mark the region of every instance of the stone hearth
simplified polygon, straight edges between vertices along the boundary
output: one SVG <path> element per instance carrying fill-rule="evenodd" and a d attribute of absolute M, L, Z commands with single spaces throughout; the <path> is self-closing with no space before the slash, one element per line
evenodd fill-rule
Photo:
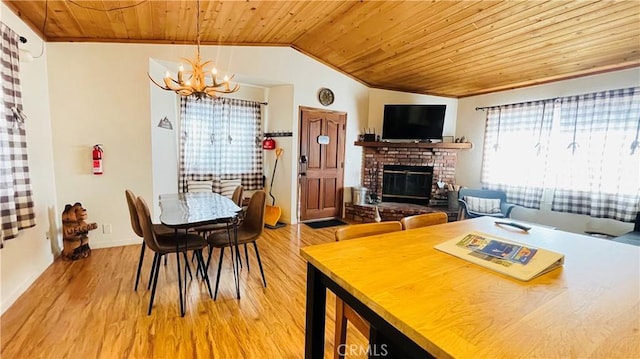
<path fill-rule="evenodd" d="M 449 221 L 455 221 L 459 212 L 455 209 L 450 209 L 446 206 L 425 206 L 406 203 L 382 202 L 377 205 L 380 216 L 382 221 L 398 221 L 405 217 L 420 214 L 436 212 L 443 212 L 447 213 Z M 345 218 L 360 222 L 375 222 L 375 205 L 366 204 L 360 205 L 349 203 L 345 203 Z"/>

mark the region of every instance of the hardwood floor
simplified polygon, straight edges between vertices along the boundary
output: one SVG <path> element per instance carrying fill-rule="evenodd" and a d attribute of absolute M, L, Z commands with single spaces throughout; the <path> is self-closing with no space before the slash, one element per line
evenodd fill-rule
<path fill-rule="evenodd" d="M 140 245 L 93 250 L 89 258 L 72 262 L 56 260 L 1 318 L 0 358 L 287 358 L 302 358 L 304 353 L 306 262 L 298 255 L 301 247 L 333 241 L 333 233 L 337 227 L 314 229 L 302 224 L 274 230 L 265 230 L 258 243 L 268 286 L 264 289 L 255 255 L 250 245 L 250 273 L 245 264 L 241 272 L 241 299 L 237 301 L 228 249 L 225 254 L 217 301 L 210 298 L 204 283 L 199 280 L 188 280 L 186 317 L 179 316 L 178 289 L 174 254 L 170 256 L 168 266 L 162 266 L 152 315 L 146 316 L 151 291 L 146 288 L 153 255 L 147 250 L 140 284 L 137 292 L 133 290 Z M 332 358 L 335 297 L 329 292 L 327 306 L 327 324 L 325 344 L 325 357 Z M 365 339 L 351 326 L 348 331 L 347 343 L 366 346 Z M 209 272 L 213 287 L 219 253 L 216 249 Z"/>

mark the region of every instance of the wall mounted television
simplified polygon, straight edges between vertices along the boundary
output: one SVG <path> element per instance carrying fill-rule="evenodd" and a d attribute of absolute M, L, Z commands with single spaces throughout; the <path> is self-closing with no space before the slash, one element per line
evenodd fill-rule
<path fill-rule="evenodd" d="M 446 109 L 446 105 L 423 105 L 419 104 L 403 105 L 398 105 L 386 104 L 384 110 L 382 140 L 408 140 L 413 141 L 417 140 L 422 141 L 441 140 L 442 136 Z"/>

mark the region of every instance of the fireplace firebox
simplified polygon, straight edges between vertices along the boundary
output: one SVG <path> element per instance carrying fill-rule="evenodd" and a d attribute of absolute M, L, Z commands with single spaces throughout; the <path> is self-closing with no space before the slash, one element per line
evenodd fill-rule
<path fill-rule="evenodd" d="M 433 176 L 433 166 L 384 165 L 383 170 L 382 202 L 391 202 L 410 203 L 428 206 L 430 198 Z"/>

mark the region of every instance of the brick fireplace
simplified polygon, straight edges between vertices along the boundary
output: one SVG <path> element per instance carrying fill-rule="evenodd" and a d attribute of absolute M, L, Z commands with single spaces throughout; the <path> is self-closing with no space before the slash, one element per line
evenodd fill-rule
<path fill-rule="evenodd" d="M 369 189 L 375 189 L 379 199 L 382 195 L 383 173 L 384 165 L 416 166 L 424 166 L 433 167 L 430 199 L 436 199 L 442 194 L 438 192 L 437 181 L 454 184 L 455 182 L 455 169 L 457 157 L 456 149 L 427 148 L 415 147 L 395 147 L 393 143 L 387 143 L 388 147 L 364 147 L 363 176 L 363 186 Z"/>
<path fill-rule="evenodd" d="M 378 199 L 383 198 L 384 174 L 385 167 L 394 169 L 398 166 L 408 166 L 408 170 L 412 168 L 429 168 L 430 172 L 429 200 L 428 205 L 424 202 L 402 203 L 384 201 L 377 206 L 382 220 L 398 220 L 405 216 L 436 211 L 444 211 L 448 213 L 450 220 L 455 220 L 458 211 L 448 209 L 446 199 L 446 192 L 438 189 L 437 182 L 441 181 L 447 184 L 455 184 L 455 172 L 458 150 L 471 148 L 471 144 L 446 143 L 427 144 L 368 142 L 356 142 L 356 145 L 363 146 L 363 178 L 362 185 L 377 194 Z M 375 205 L 354 205 L 347 202 L 345 214 L 346 218 L 367 222 L 375 221 Z"/>

